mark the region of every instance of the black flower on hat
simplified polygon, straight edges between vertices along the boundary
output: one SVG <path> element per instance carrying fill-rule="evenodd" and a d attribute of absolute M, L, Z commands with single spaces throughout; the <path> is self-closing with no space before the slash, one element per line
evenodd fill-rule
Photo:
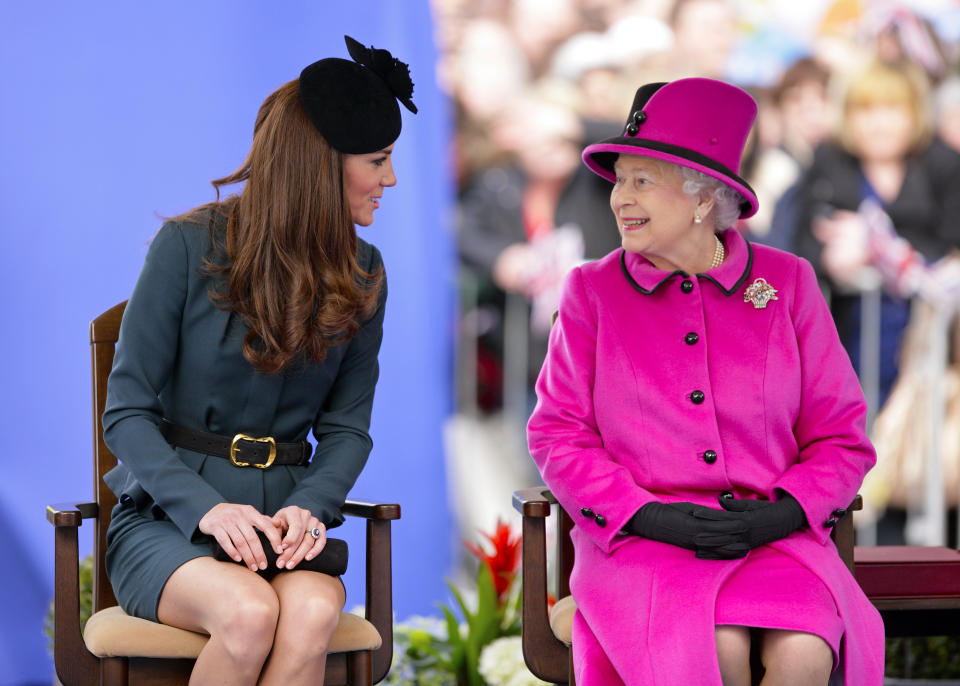
<path fill-rule="evenodd" d="M 401 114 L 398 99 L 411 112 L 416 113 L 417 109 L 411 100 L 413 85 L 407 65 L 394 58 L 387 50 L 368 48 L 348 36 L 343 36 L 353 61 L 339 58 L 325 58 L 306 67 L 300 74 L 299 89 L 301 101 L 307 114 L 316 128 L 333 147 L 343 153 L 354 154 L 372 153 L 388 146 L 398 137 L 402 126 Z"/>
<path fill-rule="evenodd" d="M 376 72 L 387 84 L 397 99 L 412 113 L 417 113 L 417 108 L 411 99 L 413 94 L 414 84 L 411 79 L 408 65 L 394 57 L 389 51 L 373 47 L 367 48 L 354 39 L 348 36 L 344 36 L 350 56 L 358 63 Z"/>

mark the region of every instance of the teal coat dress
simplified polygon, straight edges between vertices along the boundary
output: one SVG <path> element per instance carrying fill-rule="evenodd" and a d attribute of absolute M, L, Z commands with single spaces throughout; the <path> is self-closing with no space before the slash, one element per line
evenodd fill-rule
<path fill-rule="evenodd" d="M 207 293 L 216 281 L 202 271 L 204 257 L 222 264 L 223 224 L 165 223 L 152 242 L 142 270 L 125 310 L 109 382 L 103 422 L 105 441 L 121 463 L 104 478 L 119 500 L 107 533 L 106 567 L 119 603 L 130 614 L 156 621 L 157 604 L 167 579 L 184 561 L 211 554 L 209 539 L 198 532 L 199 519 L 218 502 L 248 503 L 267 516 L 290 504 L 307 509 L 330 528 L 342 523 L 340 508 L 363 467 L 373 444 L 368 431 L 376 381 L 386 294 L 385 280 L 375 311 L 353 339 L 330 347 L 323 363 L 301 362 L 276 375 L 257 372 L 242 355 L 242 342 L 249 329 L 239 316 L 215 306 Z M 316 446 L 309 466 L 275 466 L 265 469 L 235 467 L 228 460 L 168 445 L 157 428 L 162 417 L 186 427 L 227 435 L 273 436 L 279 442 L 300 441 L 312 430 Z M 360 240 L 357 259 L 361 268 L 371 273 L 382 264 L 379 250 Z"/>

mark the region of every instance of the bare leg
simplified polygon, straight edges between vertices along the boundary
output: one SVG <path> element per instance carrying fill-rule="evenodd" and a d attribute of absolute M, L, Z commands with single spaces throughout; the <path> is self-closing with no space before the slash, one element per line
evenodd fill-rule
<path fill-rule="evenodd" d="M 240 565 L 202 557 L 189 561 L 176 570 L 165 585 L 158 607 L 158 617 L 163 623 L 194 631 L 209 633 L 211 637 L 198 658 L 189 682 L 191 686 L 208 686 L 221 685 L 252 686 L 256 683 L 274 640 L 280 608 L 277 596 L 270 584 L 256 574 Z"/>
<path fill-rule="evenodd" d="M 750 656 L 750 635 L 749 628 L 742 626 L 722 625 L 716 627 L 716 637 L 718 658 L 723 686 L 750 686 L 751 681 Z"/>
<path fill-rule="evenodd" d="M 309 571 L 294 570 L 276 575 L 271 583 L 280 602 L 280 615 L 272 652 L 261 677 L 260 686 L 313 686 L 323 683 L 328 645 L 337 626 L 345 600 L 343 585 L 336 577 Z"/>
<path fill-rule="evenodd" d="M 820 637 L 810 633 L 780 630 L 764 630 L 762 642 L 762 659 L 766 672 L 761 686 L 777 686 L 781 685 L 800 686 L 827 686 L 833 666 L 833 655 L 830 646 Z"/>

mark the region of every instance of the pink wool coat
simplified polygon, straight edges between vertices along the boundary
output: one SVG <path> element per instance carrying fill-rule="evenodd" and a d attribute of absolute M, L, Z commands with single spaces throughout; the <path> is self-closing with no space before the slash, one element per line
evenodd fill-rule
<path fill-rule="evenodd" d="M 817 575 L 833 597 L 844 627 L 841 662 L 846 686 L 876 686 L 882 683 L 884 635 L 880 617 L 844 566 L 829 535 L 838 512 L 852 501 L 876 456 L 864 432 L 866 403 L 808 262 L 787 253 L 749 243 L 732 229 L 722 234 L 728 259 L 707 273 L 691 276 L 660 271 L 639 255 L 620 250 L 576 269 L 567 277 L 547 357 L 537 383 L 538 402 L 528 426 L 529 446 L 546 483 L 577 524 L 572 533 L 576 557 L 570 588 L 580 610 L 574 624 L 574 658 L 580 686 L 609 685 L 611 666 L 626 685 L 721 684 L 715 645 L 715 601 L 719 589 L 744 561 L 697 560 L 693 551 L 619 532 L 632 515 L 648 501 L 690 501 L 719 509 L 717 498 L 727 490 L 739 498 L 775 498 L 775 488 L 791 493 L 802 506 L 810 525 L 771 545 Z M 744 299 L 745 290 L 760 277 L 778 291 L 763 309 Z M 607 666 L 593 671 L 584 667 L 592 660 Z"/>

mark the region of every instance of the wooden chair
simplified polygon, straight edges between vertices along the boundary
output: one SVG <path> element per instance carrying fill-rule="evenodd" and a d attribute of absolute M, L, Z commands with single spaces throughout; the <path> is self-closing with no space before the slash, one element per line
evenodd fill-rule
<path fill-rule="evenodd" d="M 545 681 L 557 684 L 575 684 L 570 646 L 572 621 L 576 606 L 569 589 L 569 579 L 574 560 L 574 551 L 570 536 L 573 522 L 546 487 L 540 486 L 516 491 L 513 495 L 513 506 L 522 516 L 522 645 L 525 662 L 532 673 Z M 851 511 L 862 509 L 862 499 L 858 497 L 833 529 L 832 536 L 845 564 L 853 571 L 854 534 Z M 557 603 L 550 609 L 548 600 L 546 522 L 556 505 L 556 587 L 554 593 Z"/>
<path fill-rule="evenodd" d="M 119 608 L 104 570 L 105 535 L 116 496 L 105 486 L 102 476 L 118 462 L 103 442 L 101 418 L 106 398 L 106 383 L 111 367 L 125 303 L 120 303 L 96 318 L 89 327 L 92 352 L 94 445 L 94 501 L 47 506 L 47 519 L 55 528 L 55 618 L 54 659 L 57 675 L 65 686 L 110 686 L 187 684 L 193 662 L 209 637 L 129 616 Z M 391 521 L 400 518 L 400 505 L 349 501 L 343 507 L 344 514 L 366 519 L 366 595 L 365 618 L 344 612 L 331 642 L 324 685 L 369 685 L 385 678 L 392 659 L 392 610 Z M 78 529 L 84 519 L 94 521 L 93 615 L 81 635 L 79 615 Z"/>

